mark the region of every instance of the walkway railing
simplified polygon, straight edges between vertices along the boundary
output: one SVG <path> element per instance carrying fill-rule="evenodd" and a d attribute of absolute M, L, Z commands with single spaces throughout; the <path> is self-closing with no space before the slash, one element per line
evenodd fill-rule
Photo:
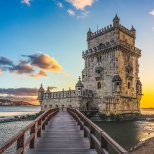
<path fill-rule="evenodd" d="M 38 137 L 41 137 L 41 131 L 44 130 L 45 130 L 45 126 L 47 125 L 49 120 L 59 111 L 58 107 L 57 109 L 50 109 L 46 111 L 31 123 L 24 129 L 20 131 L 17 135 L 14 136 L 5 143 L 4 144 L 1 148 L 0 146 L 0 154 L 6 151 L 9 147 L 15 143 L 16 143 L 16 153 L 19 154 L 23 154 L 25 150 L 25 149 L 29 144 L 29 148 L 34 148 L 35 139 Z M 27 139 L 25 134 L 29 131 L 30 131 L 30 134 L 28 138 Z"/>
<path fill-rule="evenodd" d="M 80 129 L 84 131 L 84 137 L 88 137 L 90 141 L 90 148 L 93 149 L 95 148 L 100 154 L 108 154 L 109 152 L 109 146 L 110 146 L 116 151 L 121 154 L 127 154 L 129 153 L 116 142 L 105 132 L 90 120 L 78 110 L 72 108 L 68 108 L 67 110 L 78 123 L 80 125 Z"/>

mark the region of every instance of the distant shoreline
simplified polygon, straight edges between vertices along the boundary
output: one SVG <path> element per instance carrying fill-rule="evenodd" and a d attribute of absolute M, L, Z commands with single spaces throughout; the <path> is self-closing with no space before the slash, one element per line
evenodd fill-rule
<path fill-rule="evenodd" d="M 35 105 L 31 104 L 27 105 L 21 105 L 23 104 L 19 105 L 15 105 L 17 104 L 11 105 L 1 105 L 0 103 L 0 106 L 5 106 L 10 107 L 8 106 L 12 107 L 10 106 L 17 106 L 15 107 L 20 106 L 41 106 L 39 105 Z"/>
<path fill-rule="evenodd" d="M 140 108 L 143 109 L 154 109 L 154 108 Z"/>

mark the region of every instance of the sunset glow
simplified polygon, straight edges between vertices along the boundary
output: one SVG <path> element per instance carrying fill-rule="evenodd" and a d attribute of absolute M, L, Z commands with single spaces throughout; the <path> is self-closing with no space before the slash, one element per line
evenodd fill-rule
<path fill-rule="evenodd" d="M 149 0 L 130 0 L 126 1 L 122 0 L 68 0 L 64 1 L 60 0 L 15 0 L 17 1 L 9 0 L 0 1 L 1 12 L 0 17 L 1 24 L 0 25 L 0 82 L 0 98 L 6 99 L 21 100 L 30 102 L 34 104 L 38 104 L 37 97 L 37 90 L 42 82 L 45 89 L 49 86 L 57 88 L 52 90 L 58 90 L 74 88 L 79 76 L 81 76 L 82 70 L 84 65 L 81 52 L 87 48 L 86 39 L 86 35 L 89 27 L 94 31 L 111 23 L 111 18 L 112 20 L 116 13 L 121 18 L 122 24 L 128 27 L 134 26 L 137 33 L 136 42 L 136 46 L 142 50 L 142 55 L 139 61 L 140 67 L 140 72 L 139 76 L 143 86 L 143 96 L 141 102 L 141 108 L 154 108 L 154 73 L 153 69 L 154 65 L 154 15 L 154 2 Z"/>

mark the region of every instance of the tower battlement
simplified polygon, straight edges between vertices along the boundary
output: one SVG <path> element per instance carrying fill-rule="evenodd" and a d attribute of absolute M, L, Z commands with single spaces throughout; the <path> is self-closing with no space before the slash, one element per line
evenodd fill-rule
<path fill-rule="evenodd" d="M 129 50 L 130 52 L 131 50 L 131 53 L 135 54 L 140 57 L 141 55 L 141 51 L 140 49 L 129 44 L 128 43 L 121 40 L 120 40 L 116 42 L 113 41 L 104 43 L 105 44 L 101 44 L 101 46 L 97 46 L 82 52 L 82 57 L 85 58 L 87 57 L 85 56 L 88 56 L 92 54 L 97 54 L 99 52 L 104 52 L 108 51 L 112 49 L 114 50 L 121 47 L 122 49 L 122 47 Z"/>
<path fill-rule="evenodd" d="M 116 15 L 114 19 L 113 20 L 113 24 L 110 25 L 101 29 L 96 31 L 97 32 L 92 32 L 90 28 L 89 27 L 89 31 L 87 33 L 87 39 L 88 45 L 88 49 L 90 49 L 101 44 L 105 44 L 106 42 L 110 42 L 114 41 L 116 42 L 120 40 L 126 41 L 127 43 L 132 45 L 135 46 L 136 32 L 136 31 L 133 26 L 129 29 L 120 24 L 120 18 Z"/>

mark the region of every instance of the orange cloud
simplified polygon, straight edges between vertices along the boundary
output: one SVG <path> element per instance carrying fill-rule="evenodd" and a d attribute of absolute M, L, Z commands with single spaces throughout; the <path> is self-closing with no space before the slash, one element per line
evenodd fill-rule
<path fill-rule="evenodd" d="M 43 76 L 47 76 L 46 72 L 42 70 L 41 70 L 35 75 L 31 75 L 31 77 L 33 77 L 38 78 Z"/>
<path fill-rule="evenodd" d="M 68 0 L 66 1 L 73 5 L 76 9 L 83 10 L 85 7 L 90 6 L 93 4 L 95 0 Z"/>
<path fill-rule="evenodd" d="M 34 55 L 25 56 L 28 57 L 29 61 L 32 66 L 36 66 L 36 67 L 40 68 L 45 71 L 45 70 L 48 71 L 59 72 L 63 69 L 61 65 L 55 60 L 56 59 L 46 54 L 32 54 Z"/>

